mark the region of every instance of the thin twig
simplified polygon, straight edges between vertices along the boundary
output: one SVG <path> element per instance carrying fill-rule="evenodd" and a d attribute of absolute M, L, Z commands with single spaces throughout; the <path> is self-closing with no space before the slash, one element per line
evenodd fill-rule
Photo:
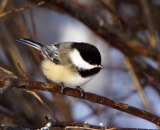
<path fill-rule="evenodd" d="M 2 13 L 8 1 L 9 0 L 2 0 L 0 4 L 0 15 Z"/>
<path fill-rule="evenodd" d="M 142 88 L 143 88 L 141 85 L 139 80 L 137 76 L 131 63 L 128 57 L 125 57 L 126 67 L 127 65 L 128 71 L 129 71 L 131 75 L 135 85 L 134 85 L 141 99 L 141 100 L 145 107 L 149 112 L 153 112 L 150 105 L 149 106 L 149 102 L 148 102 L 145 94 Z"/>
<path fill-rule="evenodd" d="M 22 73 L 24 78 L 27 79 L 29 79 L 28 76 L 22 68 L 19 63 L 19 62 L 15 64 L 18 66 Z"/>
<path fill-rule="evenodd" d="M 26 7 L 24 7 L 17 9 L 11 9 L 10 11 L 2 13 L 1 15 L 0 13 L 0 18 L 9 14 L 15 13 L 21 11 L 25 10 L 29 8 L 33 8 L 41 5 L 45 3 L 45 1 L 42 1 L 38 3 L 37 4 Z"/>
<path fill-rule="evenodd" d="M 57 122 L 59 122 L 58 118 L 55 116 L 55 113 L 54 115 L 46 104 L 44 101 L 43 103 L 43 101 L 40 97 L 40 96 L 35 93 L 32 89 L 24 89 L 24 90 L 32 95 L 45 107 L 49 112 L 55 120 Z M 23 75 L 25 79 L 29 79 L 28 76 L 22 68 L 20 64 L 18 62 L 17 65 L 20 69 L 23 74 Z M 9 84 L 7 84 L 7 86 L 8 88 Z M 6 86 L 4 87 L 5 89 L 6 87 Z"/>
<path fill-rule="evenodd" d="M 155 32 L 155 26 L 151 12 L 151 9 L 149 1 L 145 0 L 140 0 L 140 4 L 141 3 L 144 15 L 143 15 L 145 19 L 147 25 L 149 29 L 150 36 L 149 39 L 151 46 L 155 48 L 157 46 Z"/>
<path fill-rule="evenodd" d="M 140 82 L 140 80 L 135 72 L 133 65 L 132 66 L 130 59 L 129 61 L 129 57 L 125 56 L 124 55 L 125 62 L 129 72 L 130 72 L 130 73 L 132 77 L 132 79 L 135 85 L 135 87 L 138 93 L 139 94 L 142 101 L 142 102 L 147 110 L 147 111 L 152 112 L 153 112 L 148 102 L 144 92 L 142 88 L 142 86 Z M 115 14 L 110 16 L 112 16 L 113 24 L 114 22 L 115 26 L 120 27 L 118 20 L 118 18 L 116 14 L 117 13 L 113 13 Z M 115 12 L 115 9 L 114 1 L 111 0 L 111 1 L 108 0 L 107 2 L 109 3 L 107 4 L 111 6 L 113 11 Z M 123 31 L 123 28 L 122 29 Z"/>
<path fill-rule="evenodd" d="M 54 115 L 56 114 L 53 114 L 51 110 L 49 108 L 45 102 L 43 102 L 43 101 L 40 97 L 40 96 L 35 93 L 35 92 L 31 90 L 27 90 L 27 92 L 28 92 L 34 96 L 34 98 L 35 96 L 37 100 L 38 99 L 45 108 L 46 106 L 46 108 L 55 120 L 57 122 L 59 122 L 58 118 Z"/>
<path fill-rule="evenodd" d="M 38 40 L 37 36 L 35 23 L 34 19 L 33 12 L 30 8 L 29 11 L 29 12 L 31 23 L 33 34 L 33 36 L 34 40 Z"/>

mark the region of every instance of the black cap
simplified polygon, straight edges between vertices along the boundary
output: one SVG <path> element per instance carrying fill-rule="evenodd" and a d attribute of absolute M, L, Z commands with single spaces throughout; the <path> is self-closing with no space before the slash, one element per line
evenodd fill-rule
<path fill-rule="evenodd" d="M 82 43 L 78 43 L 74 42 L 72 45 L 73 50 L 74 48 L 78 50 L 82 58 L 87 62 L 93 65 L 100 65 L 101 63 L 101 56 L 99 50 L 93 45 L 87 43 L 83 43 L 82 41 Z"/>

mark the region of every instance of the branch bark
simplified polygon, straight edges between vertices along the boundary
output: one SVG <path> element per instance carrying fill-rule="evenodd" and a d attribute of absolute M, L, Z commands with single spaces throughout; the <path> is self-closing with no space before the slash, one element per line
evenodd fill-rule
<path fill-rule="evenodd" d="M 91 93 L 87 92 L 84 92 L 84 96 L 82 97 L 81 98 L 81 93 L 76 89 L 66 87 L 68 88 L 64 89 L 64 93 L 62 94 L 66 95 L 81 99 L 82 99 L 96 103 L 111 107 L 112 108 L 116 109 L 129 114 L 136 116 L 149 121 L 159 126 L 160 126 L 160 117 L 159 117 L 148 112 L 122 103 L 114 101 L 106 97 L 105 97 Z M 29 89 L 33 90 L 34 89 L 46 91 L 58 93 L 61 93 L 61 86 L 55 83 L 47 83 L 37 82 L 29 80 L 26 80 L 18 78 L 0 78 L 0 85 L 1 89 L 3 86 L 9 86 L 18 88 Z"/>
<path fill-rule="evenodd" d="M 132 128 L 121 128 L 111 127 L 113 128 L 102 126 L 97 126 L 89 124 L 84 122 L 85 123 L 80 123 L 74 122 L 76 123 L 68 122 L 53 122 L 49 125 L 51 125 L 51 127 L 57 127 L 61 128 L 65 127 L 65 130 L 70 129 L 78 129 L 93 130 L 146 130 L 146 129 Z M 32 130 L 34 129 L 24 128 L 14 126 L 0 126 L 1 130 Z M 45 130 L 49 127 L 42 127 L 41 130 Z M 154 130 L 152 129 L 148 129 L 149 130 Z"/>

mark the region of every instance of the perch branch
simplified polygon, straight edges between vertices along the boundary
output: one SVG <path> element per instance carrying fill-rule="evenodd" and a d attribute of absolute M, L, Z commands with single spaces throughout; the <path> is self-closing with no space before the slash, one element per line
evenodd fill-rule
<path fill-rule="evenodd" d="M 62 94 L 66 95 L 81 99 L 82 99 L 96 103 L 111 107 L 112 108 L 125 112 L 129 114 L 134 115 L 141 118 L 149 121 L 159 126 L 160 126 L 160 119 L 159 117 L 148 112 L 122 103 L 114 101 L 106 97 L 100 96 L 92 93 L 86 92 L 84 92 L 84 96 L 82 97 L 81 98 L 81 94 L 77 89 L 69 88 L 68 87 L 64 89 L 64 93 Z M 5 85 L 16 87 L 16 88 L 31 89 L 31 90 L 34 89 L 46 91 L 52 92 L 61 93 L 61 88 L 58 84 L 54 83 L 47 83 L 37 82 L 29 80 L 26 80 L 18 78 L 0 78 L 0 87 L 7 86 Z M 9 84 L 7 84 L 8 83 L 9 81 Z"/>

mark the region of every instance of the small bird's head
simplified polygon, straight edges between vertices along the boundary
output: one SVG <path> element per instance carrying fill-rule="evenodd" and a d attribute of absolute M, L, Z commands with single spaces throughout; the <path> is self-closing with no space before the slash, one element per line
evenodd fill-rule
<path fill-rule="evenodd" d="M 78 69 L 85 70 L 91 70 L 97 68 L 95 69 L 99 70 L 103 68 L 103 66 L 101 64 L 101 56 L 99 50 L 94 46 L 90 44 L 86 43 L 73 43 L 71 47 L 71 51 L 72 50 L 70 54 L 70 58 L 72 62 Z M 98 73 L 100 71 L 96 72 Z"/>

